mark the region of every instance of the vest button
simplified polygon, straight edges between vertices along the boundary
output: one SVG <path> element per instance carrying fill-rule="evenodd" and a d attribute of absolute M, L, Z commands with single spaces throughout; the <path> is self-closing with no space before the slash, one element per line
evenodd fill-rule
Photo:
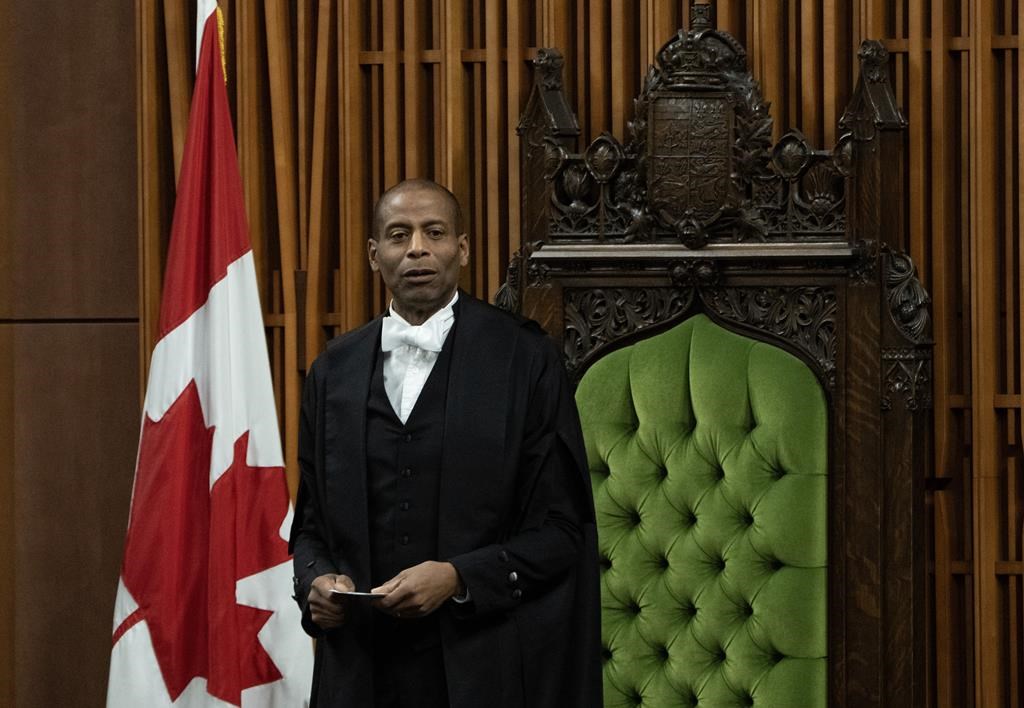
<path fill-rule="evenodd" d="M 403 511 L 407 511 L 409 509 L 410 505 L 408 501 L 402 501 L 400 505 L 400 509 Z"/>
<path fill-rule="evenodd" d="M 411 442 L 412 440 L 412 434 L 408 434 L 408 432 L 404 437 L 404 441 L 407 442 Z"/>
<path fill-rule="evenodd" d="M 516 588 L 516 589 L 512 591 L 511 596 L 514 600 L 518 600 L 520 599 L 522 595 L 522 591 L 520 589 Z"/>
<path fill-rule="evenodd" d="M 408 545 L 410 540 L 408 535 L 403 535 L 401 539 L 402 546 L 403 545 Z"/>
<path fill-rule="evenodd" d="M 412 469 L 408 467 L 407 467 L 402 470 L 401 475 L 403 478 L 407 478 L 411 477 L 412 473 Z"/>

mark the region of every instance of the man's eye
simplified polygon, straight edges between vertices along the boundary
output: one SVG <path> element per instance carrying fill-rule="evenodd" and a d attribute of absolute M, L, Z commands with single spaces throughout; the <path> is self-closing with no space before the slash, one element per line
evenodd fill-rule
<path fill-rule="evenodd" d="M 438 229 L 432 229 L 428 231 L 428 235 L 432 238 L 436 239 L 443 238 L 445 234 L 444 230 Z"/>
<path fill-rule="evenodd" d="M 399 241 L 405 239 L 407 236 L 407 232 L 403 231 L 393 231 L 388 234 L 388 239 L 395 241 Z"/>

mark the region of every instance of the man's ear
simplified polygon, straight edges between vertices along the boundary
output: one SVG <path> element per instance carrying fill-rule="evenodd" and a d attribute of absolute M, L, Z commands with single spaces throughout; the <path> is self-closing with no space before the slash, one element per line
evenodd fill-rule
<path fill-rule="evenodd" d="M 458 238 L 458 245 L 460 253 L 460 266 L 465 266 L 468 264 L 469 252 L 469 245 L 468 236 L 466 233 L 462 233 Z"/>
<path fill-rule="evenodd" d="M 375 239 L 371 238 L 367 240 L 367 248 L 368 258 L 371 269 L 376 273 L 379 269 L 379 265 L 377 261 L 377 243 Z"/>

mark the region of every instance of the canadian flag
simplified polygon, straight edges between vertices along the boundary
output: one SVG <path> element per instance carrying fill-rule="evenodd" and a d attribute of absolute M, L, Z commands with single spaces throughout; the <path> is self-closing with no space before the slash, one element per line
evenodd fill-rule
<path fill-rule="evenodd" d="M 201 47 L 168 253 L 159 324 L 160 338 L 152 355 L 123 565 L 116 599 L 107 704 L 111 707 L 204 706 L 303 706 L 308 699 L 312 672 L 312 644 L 301 629 L 298 609 L 289 597 L 292 571 L 286 540 L 291 516 L 252 252 L 249 240 L 219 44 L 216 4 L 200 1 Z"/>

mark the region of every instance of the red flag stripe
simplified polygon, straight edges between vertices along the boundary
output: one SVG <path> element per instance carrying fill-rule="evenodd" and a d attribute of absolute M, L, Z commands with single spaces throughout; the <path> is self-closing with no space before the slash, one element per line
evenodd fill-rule
<path fill-rule="evenodd" d="M 211 287 L 225 277 L 228 265 L 251 249 L 246 236 L 248 231 L 227 94 L 223 89 L 224 78 L 220 62 L 216 12 L 206 20 L 195 89 L 192 101 L 186 144 L 194 148 L 184 152 L 168 252 L 158 333 L 161 338 L 183 322 L 205 302 Z M 206 72 L 211 72 L 214 79 L 206 81 L 199 79 Z"/>

